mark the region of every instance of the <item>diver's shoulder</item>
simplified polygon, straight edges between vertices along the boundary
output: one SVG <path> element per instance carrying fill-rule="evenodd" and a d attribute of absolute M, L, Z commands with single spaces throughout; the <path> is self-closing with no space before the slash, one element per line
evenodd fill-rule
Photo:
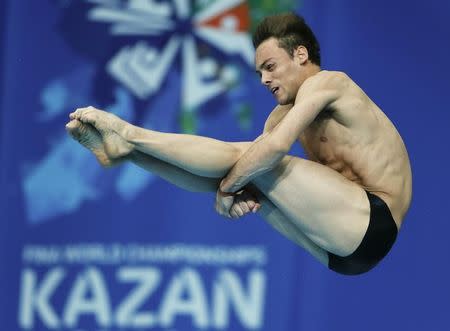
<path fill-rule="evenodd" d="M 272 111 L 269 115 L 268 120 L 274 121 L 278 123 L 280 119 L 284 117 L 289 110 L 293 107 L 293 104 L 290 104 L 286 105 L 277 105 Z"/>
<path fill-rule="evenodd" d="M 272 111 L 269 115 L 267 119 L 266 119 L 264 131 L 270 130 L 281 121 L 281 120 L 293 106 L 293 104 L 290 104 L 286 105 L 277 105 Z"/>
<path fill-rule="evenodd" d="M 319 80 L 325 84 L 334 86 L 335 85 L 339 85 L 347 83 L 351 81 L 352 81 L 348 74 L 342 71 L 336 71 L 322 70 L 315 75 L 318 81 Z"/>
<path fill-rule="evenodd" d="M 298 92 L 297 97 L 308 96 L 318 93 L 320 94 L 325 93 L 329 94 L 330 92 L 334 95 L 340 96 L 345 94 L 349 87 L 353 85 L 352 81 L 347 74 L 341 71 L 335 71 L 321 70 L 313 75 L 306 79 L 300 87 Z"/>

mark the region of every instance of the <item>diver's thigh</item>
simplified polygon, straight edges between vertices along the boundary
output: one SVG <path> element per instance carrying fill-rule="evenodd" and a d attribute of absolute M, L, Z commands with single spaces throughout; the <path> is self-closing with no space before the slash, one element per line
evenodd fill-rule
<path fill-rule="evenodd" d="M 276 168 L 254 179 L 253 183 L 268 199 L 306 235 L 315 243 L 324 249 L 337 255 L 344 256 L 351 254 L 358 246 L 362 239 L 368 226 L 370 213 L 370 207 L 365 191 L 359 186 L 332 169 L 318 163 L 300 158 L 287 156 Z"/>
<path fill-rule="evenodd" d="M 303 248 L 323 264 L 328 267 L 328 253 L 322 248 L 317 245 L 310 239 L 267 198 L 262 194 L 258 194 L 258 199 L 261 204 L 261 207 L 257 213 L 268 223 L 279 232 L 287 238 Z"/>

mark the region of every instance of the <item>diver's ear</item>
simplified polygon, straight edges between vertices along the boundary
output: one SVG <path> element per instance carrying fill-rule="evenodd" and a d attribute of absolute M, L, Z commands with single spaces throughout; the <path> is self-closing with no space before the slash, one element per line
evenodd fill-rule
<path fill-rule="evenodd" d="M 308 60 L 309 59 L 309 55 L 308 51 L 306 47 L 302 45 L 299 45 L 294 51 L 294 55 L 293 53 L 294 59 L 296 59 L 297 60 L 300 65 L 301 65 L 305 64 Z"/>

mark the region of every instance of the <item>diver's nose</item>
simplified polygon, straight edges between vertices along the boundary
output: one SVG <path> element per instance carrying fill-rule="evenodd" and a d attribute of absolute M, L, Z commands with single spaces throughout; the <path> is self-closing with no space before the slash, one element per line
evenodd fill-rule
<path fill-rule="evenodd" d="M 270 85 L 271 81 L 270 76 L 268 73 L 262 72 L 261 77 L 261 83 L 266 86 Z"/>

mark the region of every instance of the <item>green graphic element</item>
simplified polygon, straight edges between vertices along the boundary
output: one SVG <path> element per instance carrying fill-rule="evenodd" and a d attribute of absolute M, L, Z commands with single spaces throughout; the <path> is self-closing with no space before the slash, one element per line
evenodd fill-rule
<path fill-rule="evenodd" d="M 263 18 L 267 16 L 272 15 L 283 12 L 294 11 L 300 7 L 301 1 L 295 0 L 277 0 L 279 1 L 271 0 L 247 0 L 250 7 L 250 13 L 251 19 L 250 30 L 251 34 L 255 29 L 257 25 Z"/>
<path fill-rule="evenodd" d="M 183 109 L 181 113 L 179 121 L 181 133 L 182 132 L 186 134 L 196 134 L 197 132 L 197 116 L 195 112 L 184 109 Z"/>
<path fill-rule="evenodd" d="M 247 3 L 249 7 L 250 25 L 248 33 L 253 33 L 257 25 L 264 17 L 284 12 L 295 11 L 300 8 L 302 1 L 300 0 L 248 0 Z M 191 134 L 196 134 L 198 129 L 198 109 L 182 109 L 179 119 L 180 128 L 181 132 Z M 235 112 L 239 127 L 242 131 L 247 131 L 251 129 L 253 121 L 253 112 L 249 103 L 244 101 L 234 106 Z M 195 0 L 193 6 L 193 10 L 194 14 L 199 12 L 212 5 L 212 4 L 218 0 Z M 229 83 L 228 92 L 233 89 L 238 88 L 241 83 L 242 85 L 241 78 L 239 78 L 235 81 Z M 231 61 L 226 63 L 221 63 L 222 68 L 223 66 L 231 64 Z M 209 47 L 205 44 L 207 51 Z"/>
<path fill-rule="evenodd" d="M 237 110 L 237 115 L 239 126 L 242 131 L 248 131 L 251 129 L 252 125 L 252 110 L 251 106 L 247 103 L 242 103 L 238 105 Z"/>

